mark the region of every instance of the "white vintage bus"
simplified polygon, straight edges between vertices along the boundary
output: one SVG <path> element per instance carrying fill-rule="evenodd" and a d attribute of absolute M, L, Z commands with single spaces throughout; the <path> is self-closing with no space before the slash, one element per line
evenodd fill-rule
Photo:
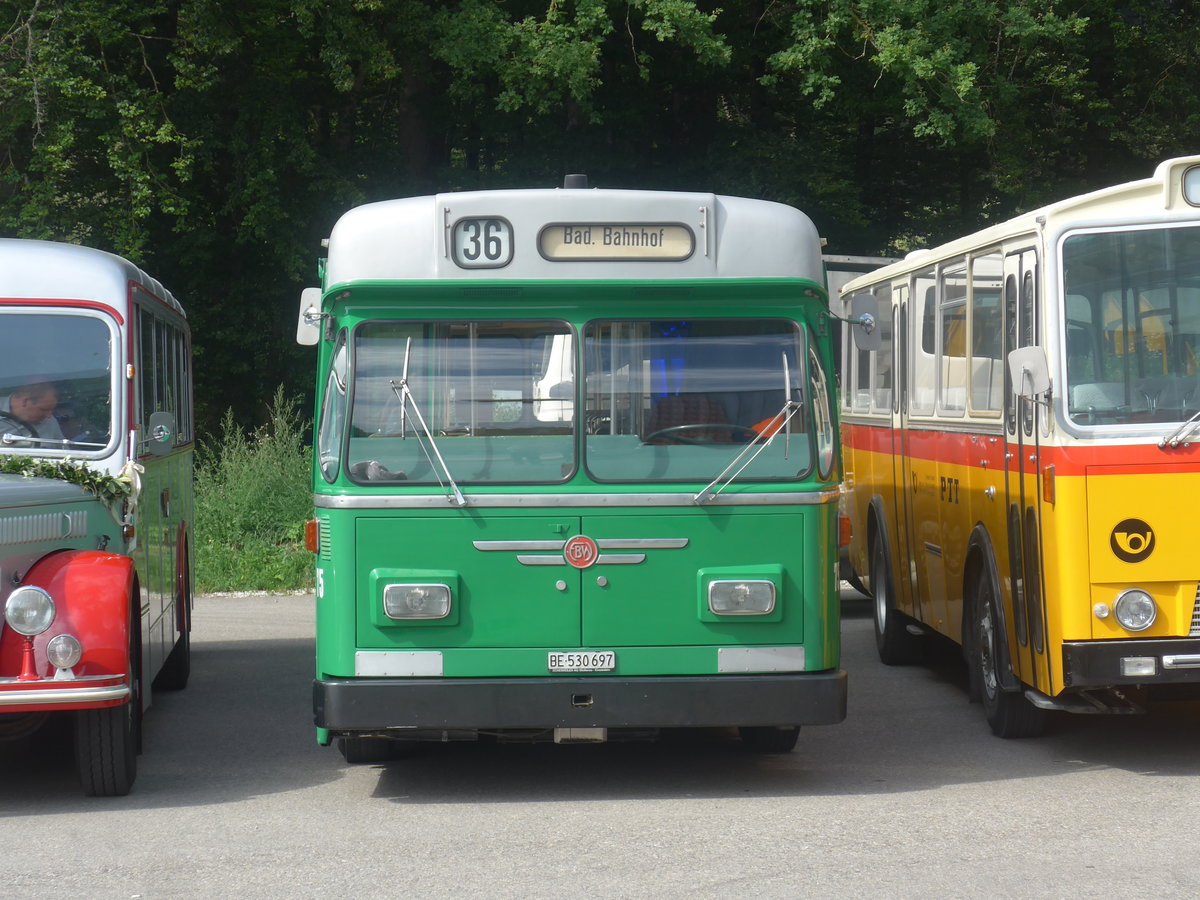
<path fill-rule="evenodd" d="M 73 716 L 78 769 L 85 793 L 100 795 L 127 794 L 135 778 L 142 715 L 150 703 L 153 688 L 183 688 L 190 672 L 192 469 L 193 441 L 190 333 L 182 307 L 160 283 L 124 259 L 105 252 L 63 243 L 5 239 L 0 240 L 0 605 L 0 738 L 19 738 L 34 731 L 53 713 Z"/>

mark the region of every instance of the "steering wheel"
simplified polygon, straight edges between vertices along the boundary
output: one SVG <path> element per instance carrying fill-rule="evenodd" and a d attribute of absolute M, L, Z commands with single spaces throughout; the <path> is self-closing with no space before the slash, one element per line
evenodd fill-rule
<path fill-rule="evenodd" d="M 758 432 L 747 426 L 725 423 L 694 423 L 668 427 L 657 430 L 645 436 L 642 443 L 648 444 L 659 438 L 664 438 L 679 444 L 695 446 L 711 446 L 718 443 L 710 440 L 697 440 L 683 436 L 688 432 L 704 432 L 717 430 L 729 433 L 732 440 L 740 438 L 743 443 L 758 437 Z"/>

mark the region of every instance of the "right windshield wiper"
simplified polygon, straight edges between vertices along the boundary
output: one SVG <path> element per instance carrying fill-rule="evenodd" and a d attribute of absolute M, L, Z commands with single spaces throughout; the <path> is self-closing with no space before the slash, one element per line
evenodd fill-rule
<path fill-rule="evenodd" d="M 1161 439 L 1158 443 L 1158 448 L 1177 448 L 1181 440 L 1194 426 L 1200 419 L 1200 410 L 1198 410 L 1168 437 Z"/>
<path fill-rule="evenodd" d="M 408 404 L 421 429 L 416 434 L 420 445 L 435 473 L 439 467 L 446 477 L 444 483 L 439 475 L 439 484 L 445 492 L 448 486 L 447 497 L 452 504 L 459 507 L 466 506 L 466 501 L 455 481 L 437 446 L 408 384 L 408 375 L 412 341 L 410 336 L 407 340 L 401 379 L 399 383 L 389 379 L 389 383 L 401 402 L 401 434 L 404 435 Z"/>
<path fill-rule="evenodd" d="M 791 399 L 791 386 L 790 369 L 785 352 L 782 361 L 785 390 L 785 401 L 781 409 L 774 415 L 754 438 L 725 468 L 720 474 L 693 498 L 695 504 L 702 504 L 712 499 L 741 474 L 773 440 L 780 431 L 785 431 L 785 460 L 790 450 L 791 421 L 794 416 L 803 409 L 803 402 Z M 744 463 L 740 463 L 752 450 L 754 451 Z M 720 488 L 713 489 L 720 483 Z"/>

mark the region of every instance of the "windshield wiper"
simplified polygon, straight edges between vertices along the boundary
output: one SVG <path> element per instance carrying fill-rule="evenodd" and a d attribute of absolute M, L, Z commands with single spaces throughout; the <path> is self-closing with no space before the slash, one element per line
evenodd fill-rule
<path fill-rule="evenodd" d="M 1177 448 L 1181 440 L 1194 426 L 1200 419 L 1200 409 L 1187 420 L 1183 423 L 1168 437 L 1161 439 L 1158 443 L 1158 448 Z"/>
<path fill-rule="evenodd" d="M 389 383 L 401 402 L 401 435 L 404 436 L 407 404 L 411 403 L 412 412 L 421 428 L 415 433 L 423 451 L 436 475 L 439 467 L 446 479 L 445 483 L 438 475 L 439 483 L 452 505 L 462 507 L 466 505 L 466 501 L 455 481 L 437 446 L 408 384 L 408 374 L 412 343 L 411 336 L 407 341 L 401 379 L 399 383 L 389 379 Z"/>
<path fill-rule="evenodd" d="M 791 383 L 790 370 L 786 352 L 781 355 L 785 387 L 784 393 L 785 401 L 782 407 L 715 479 L 693 497 L 694 502 L 699 505 L 714 499 L 724 488 L 741 474 L 774 439 L 781 430 L 785 433 L 784 459 L 787 459 L 790 451 L 791 420 L 803 409 L 803 402 L 791 399 Z M 752 450 L 754 451 L 744 463 L 739 464 Z"/>

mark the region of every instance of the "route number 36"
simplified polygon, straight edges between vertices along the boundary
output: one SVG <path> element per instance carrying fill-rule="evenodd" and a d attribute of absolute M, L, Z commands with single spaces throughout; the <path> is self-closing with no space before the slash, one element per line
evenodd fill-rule
<path fill-rule="evenodd" d="M 492 268 L 506 266 L 511 261 L 513 249 L 511 224 L 502 218 L 466 218 L 455 223 L 452 230 L 452 253 L 455 264 L 463 268 Z"/>

